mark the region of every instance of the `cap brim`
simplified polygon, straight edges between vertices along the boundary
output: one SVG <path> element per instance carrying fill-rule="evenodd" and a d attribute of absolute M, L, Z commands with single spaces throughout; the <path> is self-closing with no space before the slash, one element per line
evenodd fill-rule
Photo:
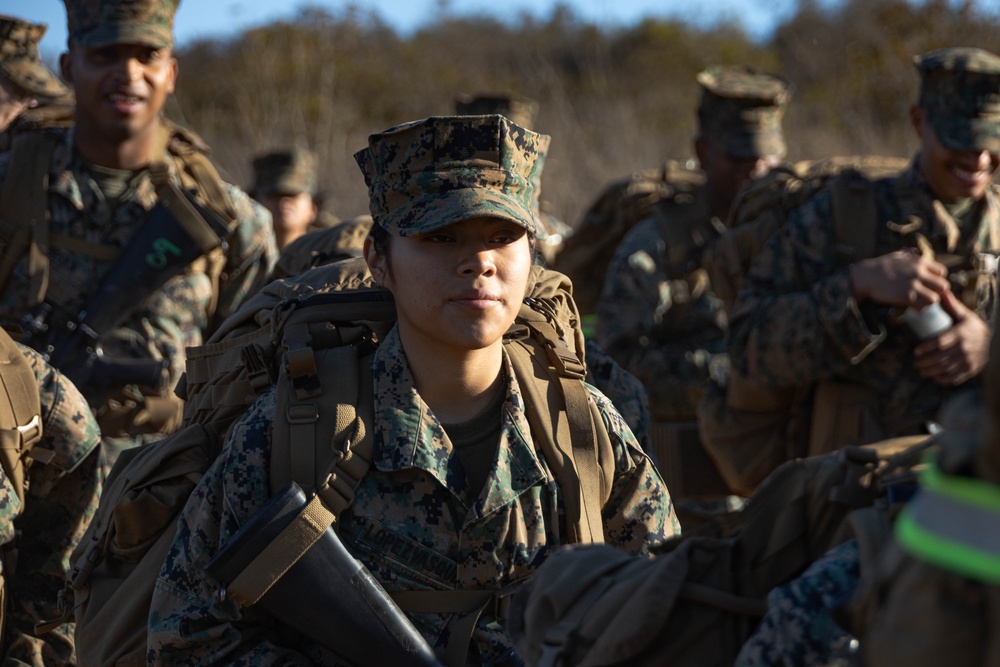
<path fill-rule="evenodd" d="M 489 189 L 464 188 L 426 196 L 417 200 L 392 209 L 391 213 L 375 216 L 376 221 L 387 230 L 401 236 L 413 236 L 426 233 L 465 220 L 481 217 L 491 217 L 512 221 L 534 234 L 540 226 L 536 213 L 526 209 L 517 201 Z"/>
<path fill-rule="evenodd" d="M 985 150 L 991 152 L 1000 152 L 1000 119 L 994 120 L 944 115 L 931 115 L 931 123 L 938 140 L 946 147 L 952 150 L 964 152 L 976 152 Z"/>
<path fill-rule="evenodd" d="M 86 48 L 97 48 L 117 44 L 136 44 L 158 49 L 173 48 L 172 32 L 167 30 L 151 30 L 146 24 L 106 24 L 93 29 L 84 34 L 75 36 L 75 40 Z"/>
<path fill-rule="evenodd" d="M 51 98 L 59 97 L 68 93 L 68 89 L 54 73 L 38 61 L 26 59 L 21 59 L 0 63 L 0 71 L 4 74 L 16 85 L 34 97 Z"/>

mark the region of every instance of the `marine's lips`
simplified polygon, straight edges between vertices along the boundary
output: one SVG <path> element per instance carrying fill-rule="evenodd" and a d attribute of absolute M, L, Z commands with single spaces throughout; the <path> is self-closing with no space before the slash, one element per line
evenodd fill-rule
<path fill-rule="evenodd" d="M 119 90 L 108 94 L 106 98 L 113 107 L 120 112 L 127 113 L 133 111 L 146 102 L 145 96 L 131 91 L 125 91 Z"/>
<path fill-rule="evenodd" d="M 463 291 L 450 297 L 449 301 L 462 306 L 479 309 L 485 309 L 504 302 L 502 297 L 487 290 L 477 290 L 476 289 Z"/>

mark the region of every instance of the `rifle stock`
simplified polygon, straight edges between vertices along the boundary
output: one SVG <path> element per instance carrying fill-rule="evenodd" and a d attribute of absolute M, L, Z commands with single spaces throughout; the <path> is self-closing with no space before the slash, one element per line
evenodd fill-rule
<path fill-rule="evenodd" d="M 401 667 L 443 667 L 430 646 L 364 565 L 349 553 L 331 526 L 323 535 L 267 592 L 257 603 L 272 616 L 355 665 L 393 665 Z M 207 572 L 228 587 L 246 568 L 298 515 L 307 502 L 306 494 L 293 481 L 278 494 L 234 536 L 232 540 L 206 566 Z"/>

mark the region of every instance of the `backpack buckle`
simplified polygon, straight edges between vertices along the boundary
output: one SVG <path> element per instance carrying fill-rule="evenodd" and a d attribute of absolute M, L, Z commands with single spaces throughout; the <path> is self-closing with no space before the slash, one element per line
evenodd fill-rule
<path fill-rule="evenodd" d="M 29 448 L 41 440 L 42 434 L 42 429 L 40 416 L 36 414 L 32 418 L 29 423 L 23 426 L 17 426 L 16 429 L 20 437 L 22 450 Z"/>
<path fill-rule="evenodd" d="M 561 376 L 564 377 L 583 380 L 586 376 L 586 368 L 580 360 L 570 349 L 567 343 L 561 338 L 554 339 L 544 338 L 544 345 L 550 362 L 558 371 Z"/>

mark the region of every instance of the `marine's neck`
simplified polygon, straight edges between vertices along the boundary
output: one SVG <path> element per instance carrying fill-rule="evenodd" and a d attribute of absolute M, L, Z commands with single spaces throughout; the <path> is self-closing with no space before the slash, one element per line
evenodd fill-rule
<path fill-rule="evenodd" d="M 480 350 L 468 350 L 461 354 L 450 355 L 410 349 L 413 345 L 407 346 L 405 337 L 400 336 L 417 390 L 440 422 L 447 423 L 459 423 L 472 418 L 483 410 L 494 396 L 499 382 L 503 382 L 501 370 L 503 366 L 502 342 Z"/>
<path fill-rule="evenodd" d="M 147 167 L 154 158 L 159 131 L 159 123 L 154 123 L 140 132 L 123 138 L 108 137 L 98 129 L 88 127 L 83 119 L 78 119 L 73 135 L 75 148 L 84 160 L 98 166 L 114 169 L 135 171 Z"/>

